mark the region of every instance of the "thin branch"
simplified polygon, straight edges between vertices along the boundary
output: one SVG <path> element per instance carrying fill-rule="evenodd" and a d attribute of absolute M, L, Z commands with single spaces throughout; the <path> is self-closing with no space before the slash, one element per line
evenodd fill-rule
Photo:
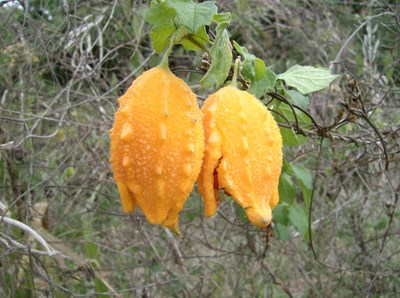
<path fill-rule="evenodd" d="M 25 224 L 19 221 L 10 218 L 5 216 L 4 216 L 0 218 L 0 221 L 2 221 L 10 225 L 15 226 L 32 236 L 37 241 L 46 249 L 46 252 L 41 251 L 40 254 L 46 254 L 50 256 L 56 255 L 60 253 L 52 248 L 51 247 L 40 234 Z"/>

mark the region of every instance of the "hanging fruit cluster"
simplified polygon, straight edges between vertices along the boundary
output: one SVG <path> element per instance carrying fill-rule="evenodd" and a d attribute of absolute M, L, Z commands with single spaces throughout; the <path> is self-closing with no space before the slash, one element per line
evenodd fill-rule
<path fill-rule="evenodd" d="M 237 89 L 235 85 L 236 75 L 231 86 L 226 86 L 210 96 L 205 102 L 201 112 L 198 106 L 195 95 L 184 81 L 174 75 L 168 68 L 167 59 L 164 59 L 161 65 L 145 72 L 135 80 L 127 91 L 119 100 L 119 108 L 115 115 L 114 125 L 110 131 L 111 141 L 111 164 L 120 194 L 124 211 L 128 213 L 133 212 L 136 206 L 140 207 L 150 223 L 163 225 L 179 235 L 178 217 L 198 176 L 199 190 L 204 199 L 206 216 L 215 215 L 218 199 L 218 191 L 222 189 L 244 208 L 249 219 L 256 226 L 265 227 L 272 221 L 271 209 L 278 203 L 278 182 L 282 164 L 282 139 L 277 124 L 267 108 L 250 93 Z"/>
<path fill-rule="evenodd" d="M 277 124 L 268 109 L 253 95 L 236 87 L 237 77 L 240 73 L 239 60 L 236 61 L 233 74 L 231 70 L 234 51 L 245 59 L 243 66 L 248 70 L 251 65 L 256 71 L 252 81 L 266 81 L 270 75 L 261 59 L 255 59 L 236 44 L 232 47 L 226 28 L 230 20 L 230 14 L 218 14 L 214 1 L 199 3 L 188 1 L 184 4 L 168 0 L 155 2 L 146 15 L 146 21 L 154 26 L 150 35 L 154 42 L 154 47 L 159 54 L 169 45 L 160 65 L 145 72 L 136 79 L 120 99 L 111 133 L 111 163 L 124 211 L 131 214 L 138 205 L 150 223 L 165 226 L 180 236 L 178 217 L 197 179 L 199 191 L 204 199 L 206 216 L 215 215 L 217 208 L 219 191 L 225 191 L 244 209 L 250 221 L 256 226 L 263 227 L 269 225 L 272 219 L 272 208 L 279 202 L 278 183 L 282 165 L 282 138 Z M 207 99 L 200 111 L 195 95 L 187 84 L 168 69 L 168 57 L 174 45 L 179 43 L 189 50 L 205 50 L 209 63 L 201 83 L 205 88 L 218 87 L 231 80 L 231 85 L 222 88 Z M 213 43 L 209 40 L 206 29 L 212 21 L 217 23 Z M 266 91 L 267 84 L 258 84 L 258 89 L 249 88 L 254 95 Z"/>

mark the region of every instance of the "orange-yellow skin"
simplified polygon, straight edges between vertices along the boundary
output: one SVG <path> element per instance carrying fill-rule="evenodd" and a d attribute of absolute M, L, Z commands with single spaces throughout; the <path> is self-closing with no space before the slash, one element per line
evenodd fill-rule
<path fill-rule="evenodd" d="M 278 126 L 273 117 L 266 107 L 250 93 L 238 89 L 232 86 L 227 86 L 214 93 L 206 100 L 202 109 L 203 115 L 203 124 L 206 144 L 205 149 L 204 159 L 198 181 L 199 190 L 203 197 L 205 204 L 205 214 L 210 217 L 216 213 L 218 198 L 218 190 L 222 189 L 244 208 L 249 219 L 255 226 L 266 227 L 272 220 L 272 208 L 279 202 L 278 183 L 282 165 L 282 138 Z"/>
<path fill-rule="evenodd" d="M 195 95 L 184 81 L 175 76 L 169 69 L 159 66 L 145 72 L 133 82 L 131 86 L 123 96 L 118 99 L 120 106 L 115 115 L 114 125 L 110 131 L 111 139 L 111 164 L 120 194 L 122 205 L 125 212 L 132 213 L 137 205 L 141 208 L 150 223 L 164 225 L 179 234 L 178 219 L 178 214 L 182 209 L 191 191 L 200 170 L 204 149 L 204 138 L 201 112 L 198 106 Z"/>

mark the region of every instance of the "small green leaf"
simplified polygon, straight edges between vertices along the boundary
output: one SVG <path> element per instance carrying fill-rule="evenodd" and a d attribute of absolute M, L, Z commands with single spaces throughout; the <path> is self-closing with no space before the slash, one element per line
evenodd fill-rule
<path fill-rule="evenodd" d="M 290 146 L 299 146 L 307 142 L 307 138 L 300 135 L 296 135 L 292 130 L 293 129 L 288 128 L 280 127 L 280 131 L 282 136 L 283 142 L 285 145 Z"/>
<path fill-rule="evenodd" d="M 76 170 L 74 167 L 68 167 L 64 170 L 64 174 L 65 178 L 70 178 L 75 174 Z"/>
<path fill-rule="evenodd" d="M 257 57 L 254 61 L 254 66 L 255 78 L 254 76 L 255 81 L 257 81 L 261 80 L 266 72 L 266 67 L 265 63 L 262 59 L 258 58 Z"/>
<path fill-rule="evenodd" d="M 239 54 L 243 56 L 244 60 L 250 60 L 248 61 L 253 62 L 253 61 L 258 58 L 253 54 L 249 53 L 249 52 L 246 47 L 241 46 L 235 41 L 233 41 L 233 45 L 236 50 Z"/>
<path fill-rule="evenodd" d="M 332 75 L 328 68 L 315 68 L 311 66 L 305 66 L 295 65 L 287 70 L 285 73 L 278 75 L 278 79 L 285 81 L 286 84 L 299 90 L 302 94 L 306 94 L 320 90 L 321 90 L 329 86 L 330 83 L 338 77 L 338 75 Z"/>
<path fill-rule="evenodd" d="M 155 25 L 153 26 L 171 25 L 174 23 L 175 15 L 175 10 L 167 5 L 165 2 L 161 2 L 157 4 L 150 7 L 145 16 L 145 20 L 150 24 Z"/>
<path fill-rule="evenodd" d="M 308 217 L 304 209 L 297 205 L 293 205 L 290 207 L 289 214 L 289 219 L 293 226 L 295 227 L 298 232 L 304 236 L 306 236 L 306 235 L 308 231 Z"/>
<path fill-rule="evenodd" d="M 166 4 L 170 7 L 174 9 L 176 14 L 176 18 L 179 24 L 180 25 L 185 27 L 192 33 L 196 33 L 202 25 L 210 25 L 212 21 L 214 16 L 217 12 L 217 7 L 213 1 L 208 1 L 201 3 L 193 3 L 192 1 L 184 0 L 166 0 Z"/>
<path fill-rule="evenodd" d="M 245 49 L 247 53 L 247 49 L 245 48 L 240 46 L 237 42 L 233 40 L 233 45 L 236 51 L 244 57 L 245 59 L 244 55 L 245 57 L 245 53 L 244 51 Z"/>
<path fill-rule="evenodd" d="M 213 22 L 217 23 L 217 24 L 225 22 L 228 23 L 230 23 L 231 19 L 231 13 L 229 12 L 225 12 L 227 13 L 218 13 L 213 16 Z"/>
<path fill-rule="evenodd" d="M 159 26 L 153 27 L 152 31 L 150 33 L 150 37 L 152 38 L 153 42 L 153 46 L 157 53 L 161 53 L 168 45 L 170 41 L 170 38 L 172 35 L 176 30 L 175 26 L 173 25 L 167 25 L 163 26 Z"/>
<path fill-rule="evenodd" d="M 211 88 L 214 84 L 218 87 L 222 85 L 228 77 L 232 62 L 232 54 L 230 46 L 230 43 L 227 31 L 225 29 L 229 23 L 220 23 L 216 28 L 216 37 L 214 42 L 211 48 L 211 64 L 207 72 L 200 82 L 206 89 Z"/>

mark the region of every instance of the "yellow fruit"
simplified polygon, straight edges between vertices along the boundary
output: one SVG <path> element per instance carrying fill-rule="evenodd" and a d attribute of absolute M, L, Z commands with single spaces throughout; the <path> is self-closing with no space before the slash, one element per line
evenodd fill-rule
<path fill-rule="evenodd" d="M 267 226 L 272 220 L 271 209 L 279 202 L 278 183 L 282 165 L 282 138 L 277 124 L 268 109 L 258 100 L 246 91 L 242 91 L 232 86 L 227 86 L 214 93 L 206 100 L 202 109 L 205 140 L 205 150 L 204 159 L 198 181 L 199 190 L 203 197 L 205 204 L 205 215 L 210 216 L 215 214 L 218 201 L 218 190 L 222 189 L 244 208 L 249 219 L 254 225 L 262 227 Z"/>
<path fill-rule="evenodd" d="M 134 81 L 129 89 L 119 100 L 120 107 L 116 113 L 113 127 L 110 131 L 111 139 L 111 164 L 120 194 L 122 205 L 125 212 L 129 213 L 134 211 L 136 204 L 141 208 L 150 223 L 164 225 L 179 234 L 178 219 L 178 214 L 182 209 L 199 173 L 204 150 L 204 138 L 201 113 L 196 100 L 196 96 L 185 82 L 177 77 L 166 67 L 158 66 L 144 73 Z"/>

